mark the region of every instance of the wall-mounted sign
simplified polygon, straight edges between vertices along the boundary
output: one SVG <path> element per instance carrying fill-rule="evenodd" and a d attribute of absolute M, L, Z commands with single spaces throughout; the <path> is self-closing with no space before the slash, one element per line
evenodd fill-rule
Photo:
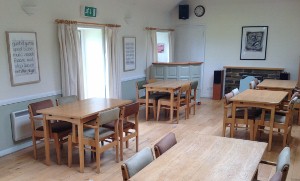
<path fill-rule="evenodd" d="M 82 15 L 85 17 L 96 17 L 97 12 L 97 8 L 88 6 L 83 6 L 82 11 Z"/>

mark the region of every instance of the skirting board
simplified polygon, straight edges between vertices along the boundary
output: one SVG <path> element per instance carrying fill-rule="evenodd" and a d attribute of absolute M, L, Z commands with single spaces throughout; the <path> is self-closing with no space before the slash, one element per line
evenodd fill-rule
<path fill-rule="evenodd" d="M 13 153 L 26 148 L 32 146 L 32 141 L 30 141 L 20 144 L 17 145 L 9 148 L 7 149 L 1 150 L 0 153 L 0 157 L 2 157 L 9 154 Z M 41 142 L 39 141 L 37 141 L 37 144 Z"/>

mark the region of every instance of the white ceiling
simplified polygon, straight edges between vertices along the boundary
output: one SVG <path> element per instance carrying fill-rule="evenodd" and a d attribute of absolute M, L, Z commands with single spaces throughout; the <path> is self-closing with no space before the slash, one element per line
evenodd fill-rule
<path fill-rule="evenodd" d="M 140 7 L 146 7 L 157 10 L 158 11 L 169 12 L 175 8 L 180 4 L 184 4 L 185 2 L 185 0 L 118 0 L 121 2 L 128 5 Z"/>

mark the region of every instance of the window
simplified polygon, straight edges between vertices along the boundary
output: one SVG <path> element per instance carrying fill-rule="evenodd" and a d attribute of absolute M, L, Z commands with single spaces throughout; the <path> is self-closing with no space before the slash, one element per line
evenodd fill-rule
<path fill-rule="evenodd" d="M 80 32 L 82 51 L 83 70 L 84 92 L 84 98 L 98 97 L 105 98 L 106 76 L 104 54 L 104 28 L 78 28 Z"/>
<path fill-rule="evenodd" d="M 157 46 L 158 60 L 156 61 L 161 62 L 170 62 L 170 32 L 156 32 L 157 42 Z"/>

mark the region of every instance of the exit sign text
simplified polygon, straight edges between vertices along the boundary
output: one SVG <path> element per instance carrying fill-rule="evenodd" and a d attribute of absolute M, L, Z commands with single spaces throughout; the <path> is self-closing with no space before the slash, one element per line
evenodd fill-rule
<path fill-rule="evenodd" d="M 85 6 L 84 5 L 83 14 L 85 17 L 96 17 L 97 9 L 98 8 Z"/>

